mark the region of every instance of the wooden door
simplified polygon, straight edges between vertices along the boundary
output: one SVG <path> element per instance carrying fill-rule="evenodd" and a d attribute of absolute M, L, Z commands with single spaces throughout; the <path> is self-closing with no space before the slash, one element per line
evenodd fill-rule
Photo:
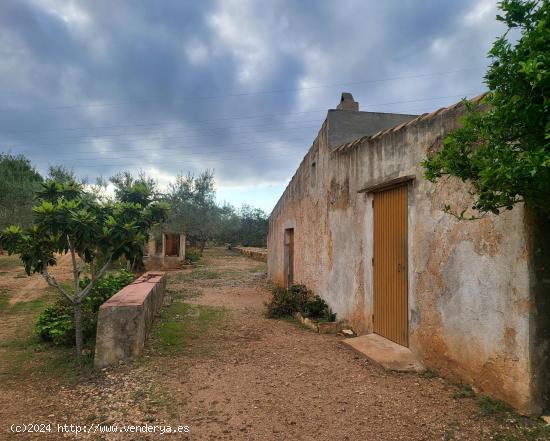
<path fill-rule="evenodd" d="M 168 256 L 178 256 L 179 254 L 179 245 L 180 239 L 179 235 L 171 234 L 166 234 L 165 255 Z"/>
<path fill-rule="evenodd" d="M 285 283 L 287 288 L 293 285 L 294 281 L 294 229 L 285 229 L 284 240 L 284 261 Z"/>
<path fill-rule="evenodd" d="M 408 346 L 408 235 L 408 188 L 406 184 L 373 194 L 374 227 L 373 274 L 374 296 L 374 332 L 403 346 Z"/>

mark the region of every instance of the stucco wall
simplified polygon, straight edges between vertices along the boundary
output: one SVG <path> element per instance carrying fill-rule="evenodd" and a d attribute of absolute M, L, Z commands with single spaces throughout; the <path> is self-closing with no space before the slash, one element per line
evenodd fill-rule
<path fill-rule="evenodd" d="M 436 185 L 425 181 L 420 163 L 428 153 L 438 149 L 445 132 L 455 127 L 460 109 L 455 108 L 357 143 L 344 149 L 330 151 L 327 145 L 327 127 L 326 122 L 271 215 L 268 242 L 268 269 L 270 278 L 277 283 L 283 284 L 283 236 L 285 228 L 294 228 L 294 281 L 305 284 L 326 300 L 341 319 L 347 319 L 359 334 L 372 332 L 372 193 L 357 193 L 361 189 L 402 176 L 415 176 L 409 187 L 409 345 L 428 366 L 449 377 L 475 385 L 481 390 L 505 400 L 524 412 L 536 412 L 540 407 L 540 395 L 537 390 L 530 354 L 532 329 L 530 324 L 532 269 L 524 211 L 521 205 L 499 216 L 491 216 L 475 221 L 460 221 L 442 211 L 444 204 L 449 203 L 459 210 L 470 205 L 466 185 L 455 179 L 444 180 Z M 312 180 L 311 162 L 315 162 L 316 179 Z"/>

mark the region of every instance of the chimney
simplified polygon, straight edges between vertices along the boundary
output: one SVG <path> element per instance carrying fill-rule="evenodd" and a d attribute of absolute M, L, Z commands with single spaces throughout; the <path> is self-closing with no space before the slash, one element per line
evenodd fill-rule
<path fill-rule="evenodd" d="M 359 103 L 355 101 L 354 100 L 352 94 L 347 92 L 343 92 L 341 95 L 341 99 L 340 102 L 337 107 L 337 110 L 358 111 L 359 109 Z"/>

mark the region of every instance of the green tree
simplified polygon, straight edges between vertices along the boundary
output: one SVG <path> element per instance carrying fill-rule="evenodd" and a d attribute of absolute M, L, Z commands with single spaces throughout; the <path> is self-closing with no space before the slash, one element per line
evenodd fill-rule
<path fill-rule="evenodd" d="M 427 179 L 435 183 L 442 175 L 451 175 L 473 184 L 474 208 L 482 213 L 499 213 L 503 209 L 512 209 L 516 203 L 523 202 L 537 212 L 550 214 L 550 0 L 503 0 L 498 4 L 503 13 L 496 18 L 507 25 L 508 29 L 504 35 L 497 39 L 489 53 L 491 62 L 485 77 L 489 91 L 480 108 L 468 104 L 462 127 L 448 134 L 440 151 L 423 162 Z"/>
<path fill-rule="evenodd" d="M 237 211 L 230 203 L 224 203 L 219 207 L 218 222 L 215 239 L 217 243 L 228 244 L 232 245 L 240 243 L 239 236 L 240 238 L 241 220 Z"/>
<path fill-rule="evenodd" d="M 161 201 L 161 196 L 157 189 L 157 185 L 155 180 L 141 171 L 136 179 L 130 172 L 124 172 L 109 178 L 115 187 L 115 200 L 128 207 L 134 206 L 134 211 L 129 211 L 125 214 L 131 216 L 126 221 L 131 222 L 133 219 L 140 219 L 138 224 L 144 233 L 143 242 L 134 242 L 131 246 L 129 245 L 125 253 L 127 260 L 127 266 L 129 270 L 137 268 L 142 269 L 143 265 L 144 247 L 149 238 L 150 229 L 146 218 L 139 218 L 139 212 L 144 209 L 169 211 L 170 206 L 165 202 Z"/>
<path fill-rule="evenodd" d="M 62 183 L 76 182 L 77 180 L 76 174 L 75 174 L 73 169 L 61 164 L 56 165 L 50 165 L 48 168 L 48 173 L 46 179 L 49 180 L 53 180 Z"/>
<path fill-rule="evenodd" d="M 25 229 L 15 226 L 7 227 L 0 235 L 0 243 L 10 254 L 15 253 L 19 255 L 28 274 L 39 273 L 52 286 L 73 305 L 77 357 L 80 362 L 83 341 L 82 328 L 82 303 L 100 278 L 105 274 L 112 260 L 125 256 L 128 260 L 133 254 L 136 246 L 144 242 L 148 229 L 155 223 L 162 221 L 166 214 L 166 206 L 162 204 L 152 204 L 146 208 L 137 203 L 125 202 L 99 202 L 91 195 L 86 193 L 82 185 L 74 182 L 46 181 L 37 195 L 38 204 L 34 209 L 35 217 L 33 225 Z M 72 261 L 74 283 L 70 290 L 63 288 L 49 272 L 47 268 L 56 265 L 56 255 L 70 253 Z M 100 266 L 95 265 L 95 260 L 101 257 L 102 262 Z M 88 272 L 90 277 L 83 278 Z"/>
<path fill-rule="evenodd" d="M 116 199 L 122 202 L 139 203 L 142 207 L 146 207 L 151 203 L 159 199 L 159 194 L 156 181 L 152 178 L 147 176 L 144 172 L 139 172 L 137 179 L 129 172 L 122 172 L 110 178 L 111 183 L 115 186 L 115 195 Z"/>
<path fill-rule="evenodd" d="M 261 209 L 251 207 L 250 205 L 244 204 L 239 211 L 240 224 L 239 233 L 239 242 L 244 246 L 264 247 L 267 245 L 268 215 Z"/>
<path fill-rule="evenodd" d="M 213 172 L 208 170 L 196 177 L 190 174 L 185 176 L 179 175 L 169 187 L 167 198 L 172 208 L 168 218 L 167 226 L 172 229 L 185 231 L 187 238 L 191 244 L 198 246 L 202 255 L 207 241 L 215 238 L 219 222 L 220 209 L 215 202 L 215 186 Z"/>
<path fill-rule="evenodd" d="M 32 208 L 35 202 L 34 199 L 35 194 L 43 180 L 41 176 L 31 164 L 29 160 L 23 155 L 15 155 L 0 153 L 0 230 L 13 223 L 17 223 L 26 226 L 31 224 L 33 215 Z"/>

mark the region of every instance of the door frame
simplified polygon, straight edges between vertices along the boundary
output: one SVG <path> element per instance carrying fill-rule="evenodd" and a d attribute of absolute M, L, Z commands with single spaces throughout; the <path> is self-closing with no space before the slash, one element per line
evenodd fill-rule
<path fill-rule="evenodd" d="M 295 245 L 295 230 L 292 226 L 291 228 L 285 228 L 283 235 L 283 245 L 284 249 L 283 258 L 283 262 L 284 284 L 285 288 L 289 288 L 294 282 L 294 275 Z"/>
<path fill-rule="evenodd" d="M 370 211 L 369 221 L 367 224 L 370 228 L 370 239 L 371 245 L 368 249 L 368 260 L 372 262 L 370 266 L 370 298 L 368 303 L 372 309 L 372 319 L 371 326 L 374 333 L 375 307 L 375 290 L 374 253 L 375 240 L 374 219 L 375 213 L 374 203 L 375 193 L 379 193 L 399 187 L 406 187 L 407 209 L 407 233 L 406 264 L 407 276 L 405 284 L 406 294 L 406 308 L 407 312 L 406 316 L 407 320 L 406 328 L 407 332 L 406 347 L 409 347 L 411 330 L 411 312 L 414 300 L 413 289 L 412 285 L 413 279 L 411 276 L 412 266 L 411 258 L 412 254 L 412 249 L 411 232 L 413 217 L 412 203 L 413 195 L 413 188 L 415 176 L 405 176 L 398 178 L 385 181 L 358 191 L 358 193 L 366 193 L 368 196 L 368 211 Z"/>

